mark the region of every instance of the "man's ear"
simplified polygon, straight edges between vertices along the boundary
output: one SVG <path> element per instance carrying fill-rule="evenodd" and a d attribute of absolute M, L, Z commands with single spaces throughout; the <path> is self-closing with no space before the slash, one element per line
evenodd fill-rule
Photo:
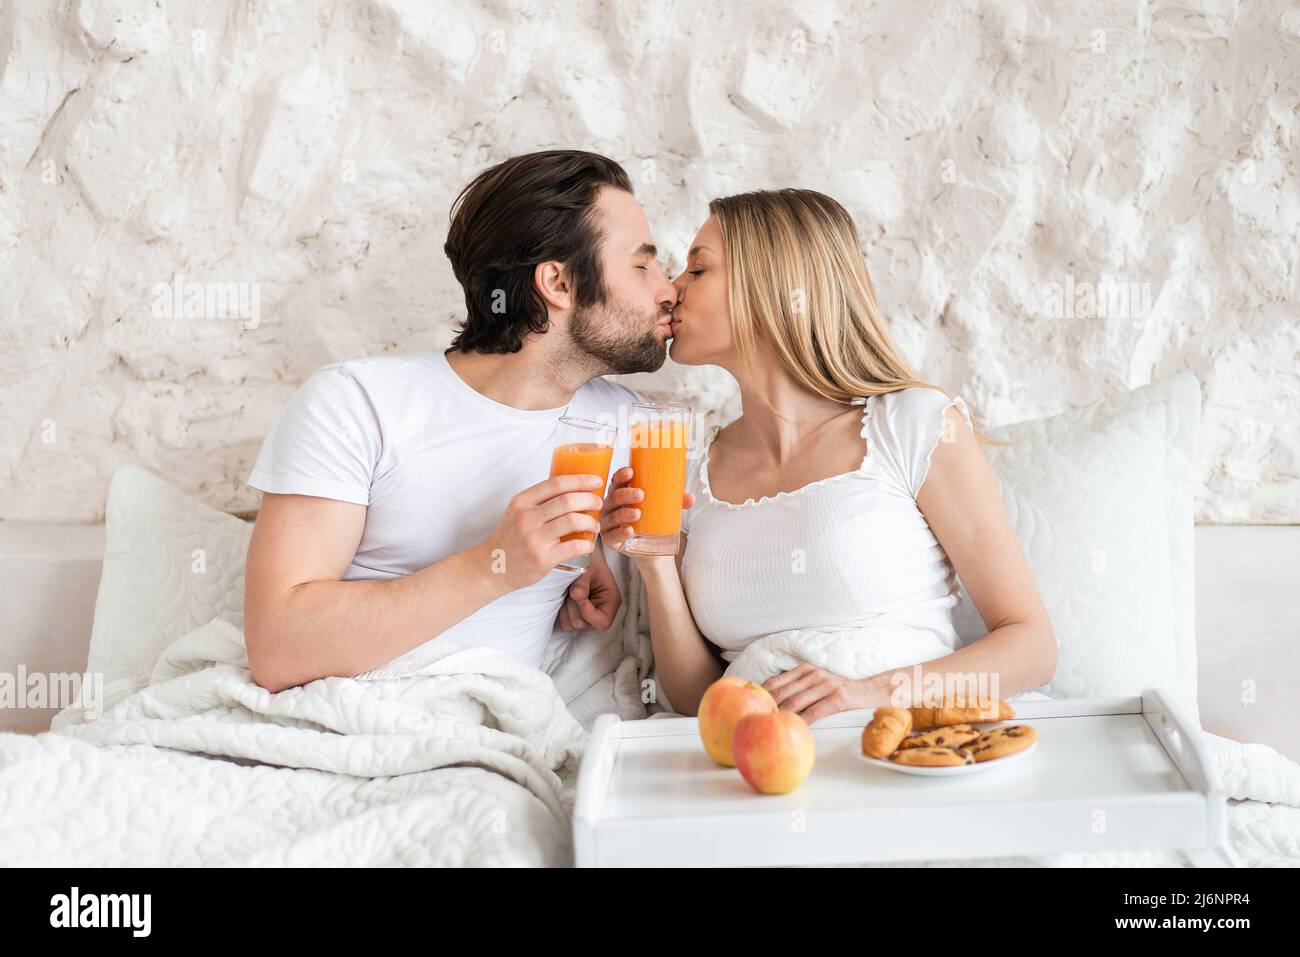
<path fill-rule="evenodd" d="M 572 308 L 573 300 L 571 285 L 567 273 L 562 264 L 556 261 L 546 261 L 537 265 L 534 274 L 534 283 L 544 301 L 551 308 L 567 311 Z"/>

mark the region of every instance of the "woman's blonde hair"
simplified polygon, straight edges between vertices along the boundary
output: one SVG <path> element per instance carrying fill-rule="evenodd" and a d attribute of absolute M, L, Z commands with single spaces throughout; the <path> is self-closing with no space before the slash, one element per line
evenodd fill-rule
<path fill-rule="evenodd" d="M 888 393 L 911 387 L 935 388 L 952 399 L 954 394 L 917 378 L 886 331 L 853 221 L 845 209 L 829 196 L 810 190 L 789 188 L 744 193 L 712 200 L 708 206 L 721 227 L 727 271 L 731 331 L 743 364 L 751 369 L 759 342 L 771 348 L 788 373 L 809 391 L 847 405 L 857 398 Z M 1010 444 L 973 429 L 978 442 L 996 445 Z"/>

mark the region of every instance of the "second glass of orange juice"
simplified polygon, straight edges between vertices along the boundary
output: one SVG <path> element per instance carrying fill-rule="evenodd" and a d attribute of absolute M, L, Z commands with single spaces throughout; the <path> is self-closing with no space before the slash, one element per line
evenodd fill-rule
<path fill-rule="evenodd" d="M 688 407 L 670 403 L 647 402 L 634 405 L 629 412 L 629 456 L 633 474 L 630 485 L 643 491 L 644 497 L 639 506 L 641 516 L 632 526 L 633 534 L 621 547 L 624 552 L 635 555 L 676 555 L 679 549 L 682 509 L 692 414 Z"/>
<path fill-rule="evenodd" d="M 607 485 L 617 427 L 586 419 L 564 416 L 559 419 L 560 426 L 556 445 L 553 450 L 550 476 L 582 474 L 598 476 Z M 557 565 L 562 570 L 583 570 L 590 562 L 590 554 L 575 556 Z M 595 532 L 579 531 L 564 535 L 561 540 L 594 540 Z M 596 510 L 583 513 L 599 521 L 600 511 Z M 598 489 L 592 489 L 593 493 L 603 498 L 605 493 L 605 485 Z"/>

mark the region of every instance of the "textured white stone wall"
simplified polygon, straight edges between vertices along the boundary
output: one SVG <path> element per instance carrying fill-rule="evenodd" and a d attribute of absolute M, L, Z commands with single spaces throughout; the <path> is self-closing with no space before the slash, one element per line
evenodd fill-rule
<path fill-rule="evenodd" d="M 461 296 L 442 253 L 449 203 L 470 175 L 506 155 L 557 145 L 597 149 L 625 163 L 674 268 L 712 196 L 757 187 L 800 184 L 830 192 L 854 212 L 894 336 L 926 378 L 965 394 L 986 426 L 1048 414 L 1188 369 L 1205 390 L 1200 521 L 1300 522 L 1297 109 L 1300 104 L 1300 7 L 1282 0 L 1050 3 L 633 3 L 244 2 L 160 0 L 6 0 L 0 13 L 0 519 L 99 520 L 112 469 L 134 460 L 230 512 L 256 507 L 243 481 L 277 409 L 312 370 L 336 358 L 437 348 L 448 340 Z M 668 367 L 649 388 L 691 397 L 710 423 L 737 411 L 725 374 Z M 196 317 L 155 292 L 178 277 L 244 295 L 248 321 L 206 302 Z M 1088 285 L 1149 294 L 1150 310 L 1128 317 L 1049 292 Z"/>

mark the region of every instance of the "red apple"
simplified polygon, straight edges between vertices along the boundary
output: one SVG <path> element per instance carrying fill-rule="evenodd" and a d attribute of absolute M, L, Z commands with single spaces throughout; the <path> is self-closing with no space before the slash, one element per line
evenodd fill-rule
<path fill-rule="evenodd" d="M 732 744 L 736 764 L 745 780 L 763 794 L 784 794 L 794 790 L 805 780 L 813 767 L 815 756 L 814 738 L 805 720 L 793 711 L 778 711 L 745 716 L 737 725 Z"/>
<path fill-rule="evenodd" d="M 735 766 L 732 748 L 732 740 L 736 727 L 740 720 L 750 714 L 769 713 L 777 710 L 777 705 L 768 691 L 760 685 L 735 677 L 724 676 L 709 686 L 702 698 L 697 712 L 700 737 L 707 753 L 719 764 L 729 767 Z"/>

